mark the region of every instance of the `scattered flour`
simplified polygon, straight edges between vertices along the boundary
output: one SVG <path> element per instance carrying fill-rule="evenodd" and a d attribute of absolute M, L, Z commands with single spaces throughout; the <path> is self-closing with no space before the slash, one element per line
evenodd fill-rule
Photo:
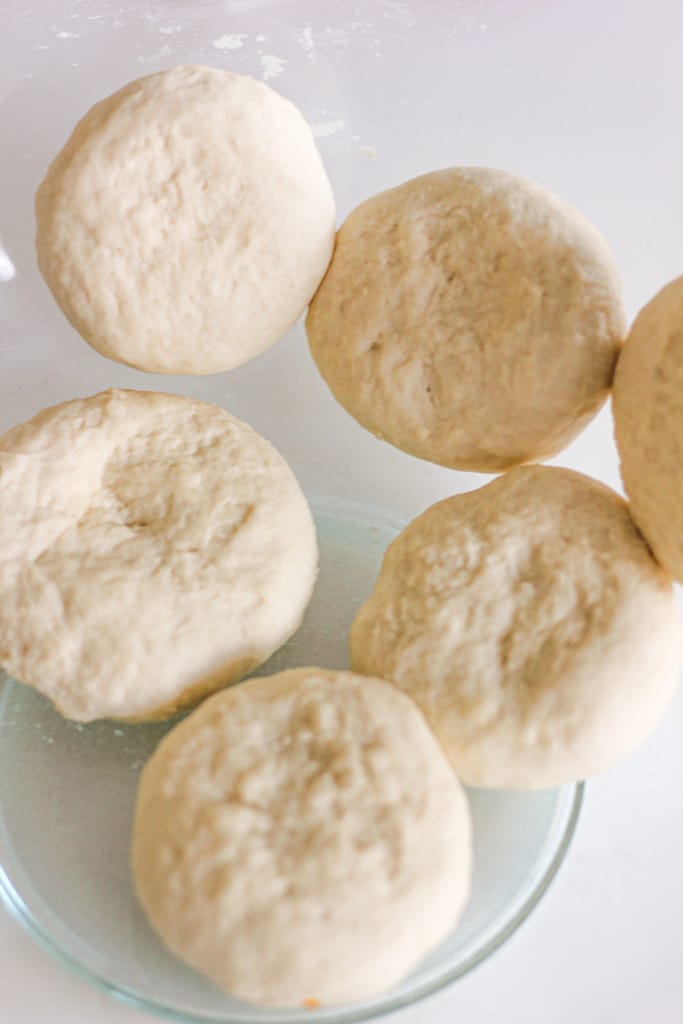
<path fill-rule="evenodd" d="M 287 62 L 285 59 L 272 55 L 262 55 L 260 59 L 262 71 L 262 77 L 265 82 L 275 78 L 279 77 L 282 73 Z"/>
<path fill-rule="evenodd" d="M 142 54 L 137 57 L 138 62 L 143 63 L 152 62 L 166 57 L 175 51 L 171 45 L 166 44 L 153 54 L 146 55 Z"/>
<path fill-rule="evenodd" d="M 315 42 L 313 36 L 313 30 L 311 25 L 307 25 L 293 33 L 296 40 L 302 48 L 313 61 L 315 58 Z"/>
<path fill-rule="evenodd" d="M 212 44 L 215 49 L 225 51 L 233 51 L 242 48 L 247 37 L 246 33 L 238 33 L 234 34 L 225 34 L 213 40 Z"/>
<path fill-rule="evenodd" d="M 361 43 L 380 57 L 380 41 L 377 35 L 376 25 L 368 21 L 354 20 L 343 25 L 328 25 L 317 30 L 309 23 L 292 30 L 294 39 L 310 61 L 315 62 L 318 58 L 317 48 L 344 50 L 353 42 Z M 214 49 L 227 52 L 240 50 L 252 39 L 255 44 L 267 43 L 268 35 L 258 34 L 250 37 L 248 33 L 224 33 L 210 41 Z M 409 4 L 403 0 L 382 0 L 383 18 L 393 20 L 405 28 L 410 28 L 416 23 Z M 286 58 L 258 51 L 262 80 L 267 82 L 279 77 L 283 72 L 287 63 Z M 338 118 L 310 124 L 314 137 L 325 138 L 334 135 L 346 127 L 346 122 Z M 10 281 L 15 275 L 14 266 L 0 243 L 0 281 Z M 167 36 L 182 32 L 184 25 L 168 22 L 157 27 L 159 32 Z M 60 39 L 77 39 L 81 33 L 52 27 L 53 34 Z M 370 145 L 362 144 L 358 146 L 359 154 L 369 159 L 377 158 L 377 151 Z M 172 48 L 165 46 L 151 57 L 139 56 L 138 60 L 144 62 L 166 56 L 172 52 Z M 102 19 L 103 15 L 89 15 L 86 20 Z M 123 22 L 116 20 L 111 27 L 118 28 L 123 26 Z M 147 16 L 157 21 L 157 15 L 153 13 Z M 481 22 L 480 29 L 485 30 L 487 26 Z M 39 46 L 34 49 L 47 49 L 47 46 Z"/>
<path fill-rule="evenodd" d="M 312 132 L 315 138 L 321 138 L 329 136 L 339 131 L 345 127 L 345 122 L 342 120 L 334 120 L 310 125 Z"/>
<path fill-rule="evenodd" d="M 347 48 L 349 45 L 349 34 L 345 29 L 334 26 L 327 26 L 320 31 L 319 37 L 323 43 L 338 48 Z"/>
<path fill-rule="evenodd" d="M 415 25 L 415 19 L 411 11 L 408 3 L 403 0 L 385 0 L 383 5 L 385 9 L 385 17 L 391 18 L 399 23 L 402 27 L 411 28 Z"/>

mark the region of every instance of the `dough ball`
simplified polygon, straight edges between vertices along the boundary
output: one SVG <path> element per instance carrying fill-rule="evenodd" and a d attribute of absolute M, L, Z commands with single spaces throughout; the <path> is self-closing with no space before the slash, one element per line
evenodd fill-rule
<path fill-rule="evenodd" d="M 419 704 L 461 780 L 470 785 L 536 789 L 581 779 L 606 768 L 634 749 L 652 731 L 678 685 L 681 649 L 680 619 L 670 577 L 654 560 L 632 522 L 624 501 L 602 484 L 565 469 L 526 466 L 509 472 L 481 489 L 438 502 L 410 524 L 387 549 L 377 586 L 352 625 L 351 650 L 353 670 L 393 680 Z"/>
<path fill-rule="evenodd" d="M 335 210 L 331 188 L 309 127 L 297 107 L 258 81 L 213 67 L 176 67 L 136 80 L 89 110 L 52 164 L 36 196 L 37 248 L 40 269 L 62 310 L 88 343 L 104 355 L 142 370 L 166 373 L 208 374 L 231 369 L 262 352 L 277 340 L 303 312 L 327 267 L 334 242 Z"/>
<path fill-rule="evenodd" d="M 135 816 L 132 863 L 138 896 L 151 922 L 169 949 L 237 997 L 259 1004 L 286 1006 L 338 1003 L 371 998 L 401 980 L 454 927 L 470 891 L 471 829 L 466 798 L 437 743 L 414 704 L 387 682 L 319 668 L 302 668 L 251 681 L 213 697 L 167 735 L 142 773 Z"/>
<path fill-rule="evenodd" d="M 616 439 L 621 461 L 622 478 L 630 501 L 631 514 L 660 562 L 679 580 L 683 581 L 683 276 L 669 284 L 657 294 L 636 318 L 619 360 L 614 382 L 613 405 Z"/>
<path fill-rule="evenodd" d="M 242 676 L 269 657 L 298 627 L 313 589 L 317 568 L 317 546 L 311 513 L 289 467 L 268 442 L 243 423 L 213 405 L 165 394 L 113 390 L 50 408 L 0 438 L 0 662 L 9 673 L 48 696 L 66 717 L 84 721 L 100 718 L 139 719 L 161 717 Z"/>
<path fill-rule="evenodd" d="M 424 175 L 367 200 L 351 213 L 339 231 L 332 263 L 310 307 L 307 323 L 310 346 L 318 368 L 338 401 L 368 430 L 413 455 L 454 468 L 491 472 L 525 462 L 545 459 L 561 450 L 581 431 L 605 401 L 625 326 L 617 275 L 605 240 L 577 211 L 545 189 L 506 172 L 482 168 L 455 168 Z"/>

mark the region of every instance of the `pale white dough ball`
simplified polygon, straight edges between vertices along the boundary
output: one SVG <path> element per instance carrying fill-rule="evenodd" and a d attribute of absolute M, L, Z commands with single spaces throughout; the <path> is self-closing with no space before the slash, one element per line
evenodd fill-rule
<path fill-rule="evenodd" d="M 298 1007 L 369 999 L 401 980 L 456 925 L 470 889 L 471 828 L 467 801 L 438 744 L 413 702 L 387 682 L 319 668 L 302 668 L 247 682 L 210 699 L 164 739 L 141 775 L 134 826 L 132 865 L 138 896 L 151 921 L 168 948 L 237 997 L 259 1004 Z"/>
<path fill-rule="evenodd" d="M 313 358 L 335 397 L 368 431 L 416 456 L 454 468 L 490 472 L 547 458 L 564 448 L 586 425 L 606 400 L 625 327 L 619 280 L 605 239 L 577 210 L 541 186 L 501 170 L 467 167 L 441 170 L 414 179 L 366 200 L 350 214 L 339 230 L 333 260 L 308 312 L 307 329 Z"/>
<path fill-rule="evenodd" d="M 613 406 L 616 439 L 625 489 L 630 499 L 631 514 L 659 560 L 679 581 L 683 581 L 683 278 L 678 278 L 661 290 L 639 313 L 628 336 L 618 363 L 614 381 Z"/>
<path fill-rule="evenodd" d="M 682 631 L 671 576 L 657 564 L 630 517 L 625 501 L 604 485 L 569 470 L 538 466 L 516 468 L 480 489 L 441 501 L 413 521 L 388 548 L 374 593 L 358 612 L 350 633 L 353 670 L 390 679 L 412 697 L 421 708 L 459 776 L 467 785 L 538 788 L 579 780 L 609 767 L 637 747 L 653 730 L 679 684 Z"/>
<path fill-rule="evenodd" d="M 0 438 L 0 663 L 9 673 L 49 697 L 65 716 L 84 721 L 106 717 L 128 719 L 159 718 L 237 679 L 262 662 L 299 627 L 318 572 L 314 524 L 306 501 L 286 461 L 254 430 L 216 406 L 177 396 L 146 392 L 112 390 L 45 410 Z"/>
<path fill-rule="evenodd" d="M 335 211 L 331 188 L 308 124 L 296 107 L 261 82 L 217 68 L 180 66 L 139 79 L 97 104 L 80 122 L 52 164 L 36 195 L 37 249 L 40 268 L 60 307 L 87 342 L 104 355 L 142 370 L 173 374 L 208 374 L 234 368 L 271 346 L 302 314 L 327 267 L 334 241 Z"/>

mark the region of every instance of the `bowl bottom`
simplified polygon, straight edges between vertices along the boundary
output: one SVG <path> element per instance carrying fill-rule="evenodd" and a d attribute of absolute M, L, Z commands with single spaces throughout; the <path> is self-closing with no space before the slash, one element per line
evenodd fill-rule
<path fill-rule="evenodd" d="M 276 1023 L 301 1019 L 299 1011 L 261 1010 L 230 999 L 165 951 L 136 903 L 127 866 L 134 801 L 140 771 L 160 740 L 178 719 L 159 724 L 129 725 L 106 721 L 84 725 L 65 720 L 33 690 L 7 678 L 0 687 L 0 893 L 11 912 L 51 953 L 110 994 L 167 1018 L 216 1024 Z M 571 840 L 581 804 L 581 785 L 536 792 L 470 790 L 475 853 L 472 897 L 459 927 L 398 988 L 364 1005 L 307 1011 L 306 1021 L 348 1022 L 362 1020 L 404 1006 L 464 974 L 498 947 L 528 915 L 555 875 Z M 404 524 L 378 510 L 322 502 L 314 506 L 321 550 L 321 571 L 316 593 L 300 631 L 258 671 L 260 675 L 303 664 L 348 668 L 346 639 L 354 614 L 373 587 L 385 547 Z"/>

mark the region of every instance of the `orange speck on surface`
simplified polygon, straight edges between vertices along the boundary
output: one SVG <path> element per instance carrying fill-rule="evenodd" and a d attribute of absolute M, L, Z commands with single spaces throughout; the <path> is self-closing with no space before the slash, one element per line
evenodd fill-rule
<path fill-rule="evenodd" d="M 319 1000 L 315 998 L 305 998 L 303 1004 L 306 1008 L 311 1009 L 317 1008 L 320 1004 Z"/>

